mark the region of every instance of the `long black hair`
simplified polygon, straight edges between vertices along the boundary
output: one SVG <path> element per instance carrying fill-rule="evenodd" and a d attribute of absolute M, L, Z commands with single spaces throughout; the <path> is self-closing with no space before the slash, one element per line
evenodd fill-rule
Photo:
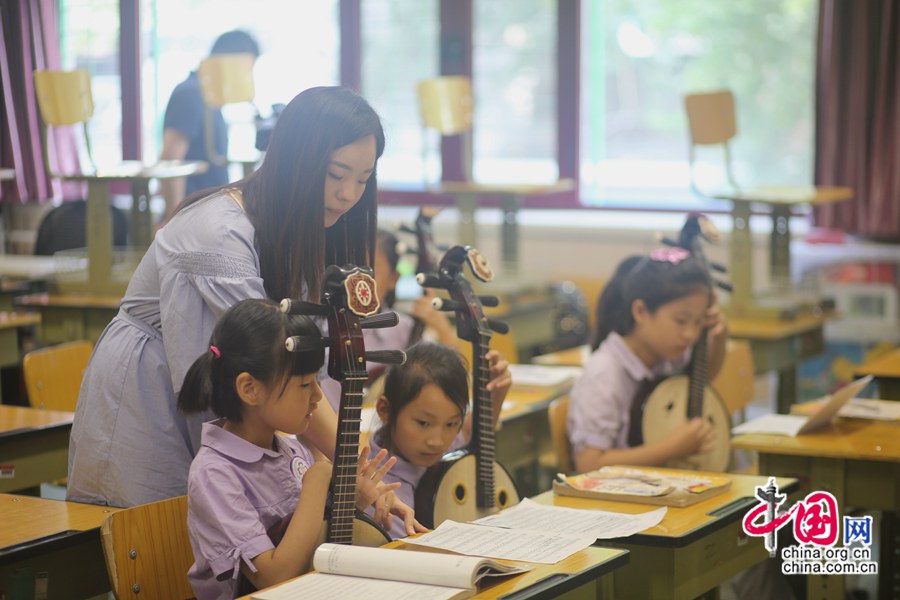
<path fill-rule="evenodd" d="M 406 350 L 407 358 L 405 364 L 393 366 L 389 369 L 385 381 L 384 394 L 388 402 L 388 422 L 376 432 L 375 439 L 382 448 L 395 451 L 392 436 L 400 411 L 417 397 L 428 384 L 435 384 L 459 410 L 462 418 L 466 414 L 469 400 L 468 371 L 465 360 L 459 352 L 440 344 L 429 342 L 420 342 Z"/>
<path fill-rule="evenodd" d="M 236 422 L 242 421 L 243 406 L 235 385 L 237 375 L 245 372 L 267 385 L 286 384 L 290 376 L 307 375 L 317 372 L 324 363 L 324 350 L 301 352 L 287 352 L 284 341 L 291 336 L 321 336 L 320 331 L 314 322 L 305 316 L 284 314 L 273 300 L 251 299 L 238 302 L 225 312 L 216 324 L 210 340 L 210 349 L 203 353 L 189 368 L 178 396 L 177 406 L 184 413 L 196 413 L 211 409 L 218 416 Z"/>
<path fill-rule="evenodd" d="M 223 186 L 219 190 L 233 188 L 241 191 L 247 215 L 254 227 L 261 274 L 268 297 L 276 300 L 302 297 L 305 288 L 308 298 L 317 302 L 325 267 L 329 264 L 371 266 L 377 222 L 377 168 L 368 179 L 360 200 L 330 228 L 325 228 L 324 188 L 332 153 L 339 149 L 371 135 L 376 142 L 376 163 L 384 151 L 385 137 L 379 117 L 368 103 L 353 91 L 342 87 L 314 87 L 301 92 L 286 107 L 279 117 L 271 136 L 264 159 L 258 170 L 241 181 Z M 178 207 L 179 211 L 216 191 L 202 190 L 188 198 Z"/>
<path fill-rule="evenodd" d="M 626 258 L 618 266 L 612 278 L 601 291 L 596 311 L 597 330 L 592 341 L 592 349 L 597 349 L 612 331 L 624 336 L 631 332 L 635 325 L 631 307 L 635 300 L 642 300 L 651 314 L 667 303 L 700 291 L 711 291 L 711 281 L 702 264 L 695 258 L 689 257 L 676 261 L 637 255 Z"/>
<path fill-rule="evenodd" d="M 376 251 L 383 253 L 392 273 L 397 271 L 400 257 L 398 246 L 399 242 L 395 234 L 391 231 L 379 228 L 376 235 Z M 396 300 L 396 289 L 384 292 L 384 302 L 385 308 L 392 308 Z"/>

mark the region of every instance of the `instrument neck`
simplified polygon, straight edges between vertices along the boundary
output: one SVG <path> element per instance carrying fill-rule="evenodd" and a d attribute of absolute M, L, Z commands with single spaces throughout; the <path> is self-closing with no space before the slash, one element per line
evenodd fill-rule
<path fill-rule="evenodd" d="M 363 387 L 367 379 L 367 373 L 345 374 L 341 384 L 341 393 L 331 489 L 332 504 L 328 530 L 328 541 L 332 543 L 345 544 L 352 544 L 353 536 L 353 523 L 356 507 L 356 481 L 362 404 L 363 400 Z"/>
<path fill-rule="evenodd" d="M 704 392 L 708 382 L 707 351 L 707 329 L 704 329 L 694 347 L 690 367 L 689 378 L 690 382 L 689 387 L 689 394 L 687 406 L 687 419 L 703 416 L 703 404 Z"/>
<path fill-rule="evenodd" d="M 495 503 L 493 467 L 495 456 L 493 401 L 487 387 L 490 380 L 490 364 L 486 356 L 490 348 L 490 334 L 478 334 L 472 343 L 473 359 L 473 408 L 471 448 L 476 456 L 477 468 L 477 480 L 476 485 L 478 506 L 484 508 L 494 507 Z"/>

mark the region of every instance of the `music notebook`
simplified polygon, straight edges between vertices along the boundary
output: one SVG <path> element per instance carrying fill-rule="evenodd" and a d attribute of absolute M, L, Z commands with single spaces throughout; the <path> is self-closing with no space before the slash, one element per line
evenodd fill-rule
<path fill-rule="evenodd" d="M 682 507 L 691 505 L 724 492 L 731 486 L 731 478 L 699 472 L 659 468 L 608 466 L 595 471 L 569 477 L 559 476 L 553 483 L 553 492 L 558 495 L 665 506 Z"/>
<path fill-rule="evenodd" d="M 270 589 L 254 593 L 253 600 L 309 600 L 359 596 L 370 600 L 406 598 L 455 600 L 471 597 L 477 593 L 477 585 L 486 578 L 517 575 L 532 569 L 527 565 L 510 565 L 486 558 L 462 555 L 330 544 L 319 545 L 312 562 L 316 572 Z"/>

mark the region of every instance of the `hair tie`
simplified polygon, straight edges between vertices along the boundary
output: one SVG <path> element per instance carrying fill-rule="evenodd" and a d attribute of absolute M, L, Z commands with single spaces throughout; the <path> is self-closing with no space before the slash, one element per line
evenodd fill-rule
<path fill-rule="evenodd" d="M 216 359 L 222 358 L 221 357 L 221 353 L 219 349 L 214 345 L 209 345 L 209 349 L 213 354 Z"/>
<path fill-rule="evenodd" d="M 659 248 L 651 252 L 649 258 L 655 262 L 668 262 L 674 265 L 678 264 L 684 260 L 691 257 L 690 252 L 680 247 L 665 247 Z"/>

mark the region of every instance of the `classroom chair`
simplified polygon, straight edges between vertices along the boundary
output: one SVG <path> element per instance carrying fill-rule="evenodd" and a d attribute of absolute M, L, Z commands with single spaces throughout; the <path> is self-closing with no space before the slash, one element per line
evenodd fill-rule
<path fill-rule="evenodd" d="M 740 413 L 742 417 L 745 407 L 753 400 L 754 392 L 754 366 L 752 350 L 749 341 L 745 340 L 729 339 L 726 345 L 726 352 L 722 366 L 716 376 L 710 383 L 712 388 L 718 393 L 730 415 Z"/>
<path fill-rule="evenodd" d="M 174 498 L 124 509 L 107 517 L 101 527 L 101 539 L 112 590 L 117 600 L 152 600 L 156 599 L 175 600 L 193 598 L 194 594 L 186 574 L 194 561 L 187 528 L 187 496 L 179 496 Z"/>
<path fill-rule="evenodd" d="M 207 157 L 215 165 L 222 166 L 229 162 L 227 157 L 219 154 L 214 140 L 215 128 L 213 123 L 214 109 L 220 109 L 227 104 L 252 102 L 255 95 L 253 76 L 253 68 L 255 57 L 251 54 L 216 54 L 204 59 L 198 67 L 198 77 L 202 98 L 207 108 L 204 112 L 205 126 L 205 142 Z"/>
<path fill-rule="evenodd" d="M 551 440 L 557 459 L 557 463 L 559 471 L 567 474 L 574 471 L 574 465 L 569 442 L 567 435 L 567 416 L 569 401 L 568 395 L 556 399 L 551 402 L 548 408 L 548 419 L 551 436 Z"/>
<path fill-rule="evenodd" d="M 427 177 L 428 153 L 427 132 L 432 129 L 442 136 L 461 135 L 464 155 L 463 166 L 466 180 L 471 180 L 471 131 L 473 123 L 473 99 L 471 79 L 465 76 L 441 76 L 420 81 L 417 86 L 417 91 L 422 128 L 422 158 L 424 183 L 428 184 Z"/>
<path fill-rule="evenodd" d="M 75 341 L 47 347 L 27 353 L 23 359 L 23 376 L 30 405 L 34 408 L 74 412 L 84 372 L 94 345 L 88 341 Z"/>

